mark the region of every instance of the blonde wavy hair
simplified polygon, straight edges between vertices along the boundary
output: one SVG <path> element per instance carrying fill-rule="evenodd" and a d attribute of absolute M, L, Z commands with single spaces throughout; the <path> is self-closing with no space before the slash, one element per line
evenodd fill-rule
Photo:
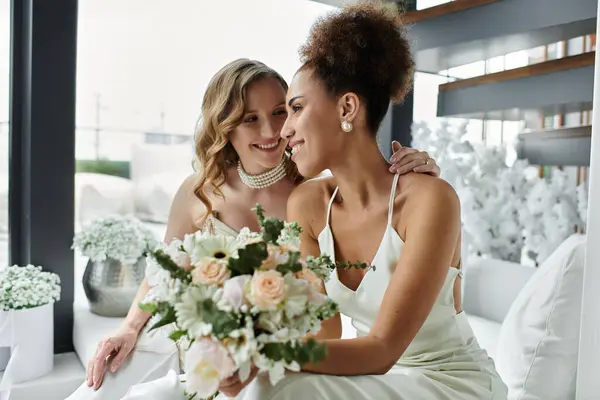
<path fill-rule="evenodd" d="M 247 59 L 238 59 L 228 64 L 218 71 L 211 80 L 204 95 L 201 115 L 195 135 L 195 150 L 197 158 L 194 163 L 198 178 L 194 188 L 194 193 L 206 207 L 206 212 L 202 219 L 213 213 L 212 204 L 206 192 L 207 185 L 212 186 L 213 194 L 225 198 L 220 188 L 227 180 L 227 170 L 238 163 L 239 157 L 228 139 L 228 135 L 238 126 L 242 119 L 244 112 L 247 88 L 254 82 L 267 77 L 272 77 L 277 79 L 286 92 L 289 87 L 281 75 L 261 62 Z M 288 177 L 295 182 L 300 182 L 302 179 L 294 163 L 290 161 L 287 165 Z"/>

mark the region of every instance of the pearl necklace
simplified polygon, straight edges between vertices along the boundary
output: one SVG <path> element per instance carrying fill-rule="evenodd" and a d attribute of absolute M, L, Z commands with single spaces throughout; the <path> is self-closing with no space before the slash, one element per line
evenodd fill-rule
<path fill-rule="evenodd" d="M 260 174 L 252 175 L 248 174 L 244 169 L 240 161 L 238 161 L 237 170 L 241 180 L 244 184 L 253 189 L 260 189 L 268 187 L 278 182 L 286 176 L 286 169 L 288 156 L 284 155 L 284 156 L 278 165 L 272 169 Z"/>

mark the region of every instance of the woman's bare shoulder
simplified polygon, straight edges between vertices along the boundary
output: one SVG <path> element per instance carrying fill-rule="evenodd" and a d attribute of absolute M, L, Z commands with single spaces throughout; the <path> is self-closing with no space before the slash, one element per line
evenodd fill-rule
<path fill-rule="evenodd" d="M 455 189 L 446 181 L 442 179 L 424 174 L 418 173 L 410 173 L 400 177 L 396 197 L 403 197 L 409 203 L 413 203 L 417 204 L 421 201 L 425 200 L 446 199 L 454 197 L 458 198 Z"/>
<path fill-rule="evenodd" d="M 288 202 L 288 210 L 290 206 L 296 207 L 300 207 L 303 209 L 321 209 L 328 202 L 335 187 L 335 180 L 331 175 L 319 178 L 314 178 L 303 182 L 296 187 L 290 195 Z"/>

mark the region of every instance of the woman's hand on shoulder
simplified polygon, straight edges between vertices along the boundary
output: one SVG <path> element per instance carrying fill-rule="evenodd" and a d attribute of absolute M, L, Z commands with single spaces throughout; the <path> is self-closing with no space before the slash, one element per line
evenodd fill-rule
<path fill-rule="evenodd" d="M 391 164 L 389 171 L 395 173 L 403 175 L 409 172 L 414 172 L 423 173 L 437 177 L 439 177 L 441 172 L 440 168 L 437 164 L 435 159 L 431 158 L 427 152 L 412 148 L 402 146 L 398 141 L 393 141 L 392 146 L 393 154 L 390 160 Z"/>

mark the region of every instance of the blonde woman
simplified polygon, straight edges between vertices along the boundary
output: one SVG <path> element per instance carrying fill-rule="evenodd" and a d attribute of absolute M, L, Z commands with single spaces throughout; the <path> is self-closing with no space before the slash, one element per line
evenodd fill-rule
<path fill-rule="evenodd" d="M 235 235 L 243 227 L 247 226 L 254 230 L 258 229 L 256 218 L 251 208 L 260 202 L 269 215 L 282 219 L 286 218 L 286 206 L 290 193 L 303 179 L 290 159 L 287 140 L 281 138 L 280 133 L 287 116 L 285 97 L 288 85 L 277 72 L 258 61 L 239 59 L 223 67 L 211 80 L 204 96 L 202 107 L 202 123 L 196 135 L 196 153 L 198 160 L 198 171 L 184 180 L 173 201 L 165 236 L 166 242 L 200 230 L 209 230 L 220 234 Z M 129 312 L 120 329 L 100 342 L 95 355 L 88 363 L 86 382 L 67 399 L 72 400 L 85 399 L 112 400 L 121 398 L 131 386 L 162 377 L 170 370 L 180 371 L 179 350 L 163 333 L 150 335 L 145 331 L 150 314 L 139 309 L 137 305 L 151 292 L 151 286 L 146 279 L 142 284 Z M 413 170 L 438 177 L 440 171 L 434 160 L 425 153 L 394 143 L 393 165 L 389 166 L 389 172 L 405 173 Z"/>

